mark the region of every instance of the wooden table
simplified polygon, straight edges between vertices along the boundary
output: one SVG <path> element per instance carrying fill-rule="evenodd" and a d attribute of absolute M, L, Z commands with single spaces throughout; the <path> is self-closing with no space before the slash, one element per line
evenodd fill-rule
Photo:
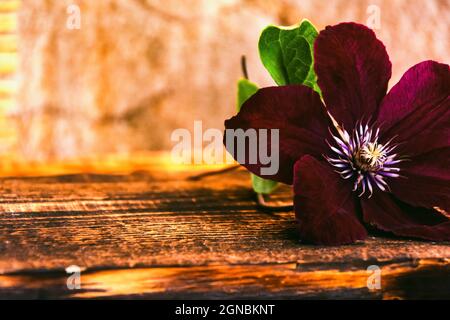
<path fill-rule="evenodd" d="M 0 185 L 0 298 L 216 298 L 354 298 L 358 299 L 375 298 L 450 298 L 450 247 L 448 243 L 433 243 L 393 239 L 386 236 L 371 237 L 363 243 L 338 247 L 325 247 L 301 244 L 295 229 L 293 212 L 263 212 L 255 203 L 248 173 L 242 169 L 200 179 L 190 179 L 192 171 L 174 171 L 157 166 L 150 170 L 123 175 L 101 174 L 79 174 L 36 177 L 2 178 Z M 68 276 L 65 269 L 73 264 L 81 268 L 81 289 L 69 290 L 66 284 Z M 368 290 L 367 285 L 369 265 L 378 265 L 381 269 L 381 290 Z M 271 199 L 277 201 L 289 201 L 292 193 L 288 187 L 282 187 Z"/>

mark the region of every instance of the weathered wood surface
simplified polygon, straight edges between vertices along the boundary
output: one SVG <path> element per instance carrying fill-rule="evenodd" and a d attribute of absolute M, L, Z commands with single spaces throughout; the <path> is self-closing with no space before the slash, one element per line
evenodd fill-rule
<path fill-rule="evenodd" d="M 82 174 L 48 177 L 22 178 L 2 178 L 0 185 L 0 298 L 60 298 L 125 297 L 158 298 L 393 298 L 450 298 L 450 247 L 448 243 L 430 243 L 417 241 L 392 239 L 386 236 L 371 237 L 363 243 L 339 247 L 324 247 L 301 244 L 296 234 L 293 212 L 279 213 L 262 212 L 254 203 L 247 172 L 240 170 L 195 181 L 188 179 L 191 172 L 175 172 L 155 170 L 127 175 Z M 81 290 L 68 290 L 66 286 L 67 275 L 64 270 L 71 265 L 78 265 L 83 269 Z M 382 290 L 370 291 L 367 287 L 367 266 L 377 264 L 382 270 Z M 288 187 L 280 189 L 271 199 L 278 201 L 289 201 L 292 196 Z"/>

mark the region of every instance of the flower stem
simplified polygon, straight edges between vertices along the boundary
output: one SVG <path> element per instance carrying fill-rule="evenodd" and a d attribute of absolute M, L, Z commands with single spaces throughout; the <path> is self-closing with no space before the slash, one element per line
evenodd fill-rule
<path fill-rule="evenodd" d="M 239 166 L 241 165 L 234 165 L 223 169 L 212 171 L 205 172 L 200 174 L 188 177 L 187 180 L 194 181 L 198 181 L 208 177 L 211 176 L 219 175 L 233 171 L 241 167 Z"/>
<path fill-rule="evenodd" d="M 243 55 L 241 57 L 241 66 L 243 77 L 247 80 L 249 80 L 248 72 L 247 68 L 246 57 L 247 56 Z"/>
<path fill-rule="evenodd" d="M 256 193 L 257 198 L 256 199 L 257 205 L 263 209 L 268 210 L 274 212 L 279 212 L 292 211 L 293 209 L 293 204 L 278 205 L 269 203 L 264 199 L 264 195 L 260 193 Z"/>

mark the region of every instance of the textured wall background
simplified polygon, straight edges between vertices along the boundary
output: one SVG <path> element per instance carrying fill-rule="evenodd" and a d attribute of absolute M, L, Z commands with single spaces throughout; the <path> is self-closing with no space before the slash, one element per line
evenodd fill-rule
<path fill-rule="evenodd" d="M 407 68 L 422 60 L 433 59 L 449 63 L 450 0 L 188 0 L 23 0 L 19 14 L 19 84 L 17 106 L 13 115 L 18 127 L 17 149 L 29 159 L 69 158 L 98 153 L 171 148 L 170 134 L 173 129 L 180 127 L 192 128 L 194 119 L 204 120 L 204 127 L 222 128 L 224 119 L 233 114 L 235 107 L 235 82 L 240 75 L 239 59 L 242 54 L 247 55 L 250 77 L 261 85 L 268 85 L 272 83 L 259 61 L 257 53 L 257 42 L 261 28 L 270 23 L 288 25 L 296 23 L 306 16 L 320 29 L 327 25 L 347 21 L 367 22 L 369 4 L 379 5 L 381 12 L 381 28 L 375 31 L 386 45 L 393 63 L 393 85 Z M 76 3 L 81 8 L 81 30 L 66 29 L 68 4 Z"/>

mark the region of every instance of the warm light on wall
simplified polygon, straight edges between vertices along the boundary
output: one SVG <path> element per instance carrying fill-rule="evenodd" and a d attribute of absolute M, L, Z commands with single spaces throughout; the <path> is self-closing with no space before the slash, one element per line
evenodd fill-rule
<path fill-rule="evenodd" d="M 15 105 L 15 95 L 17 91 L 17 86 L 15 77 L 18 63 L 17 45 L 17 14 L 20 4 L 20 0 L 2 0 L 0 3 L 0 154 L 2 155 L 10 151 L 11 147 L 14 143 L 16 138 L 15 130 L 8 120 L 8 115 L 13 109 Z"/>

